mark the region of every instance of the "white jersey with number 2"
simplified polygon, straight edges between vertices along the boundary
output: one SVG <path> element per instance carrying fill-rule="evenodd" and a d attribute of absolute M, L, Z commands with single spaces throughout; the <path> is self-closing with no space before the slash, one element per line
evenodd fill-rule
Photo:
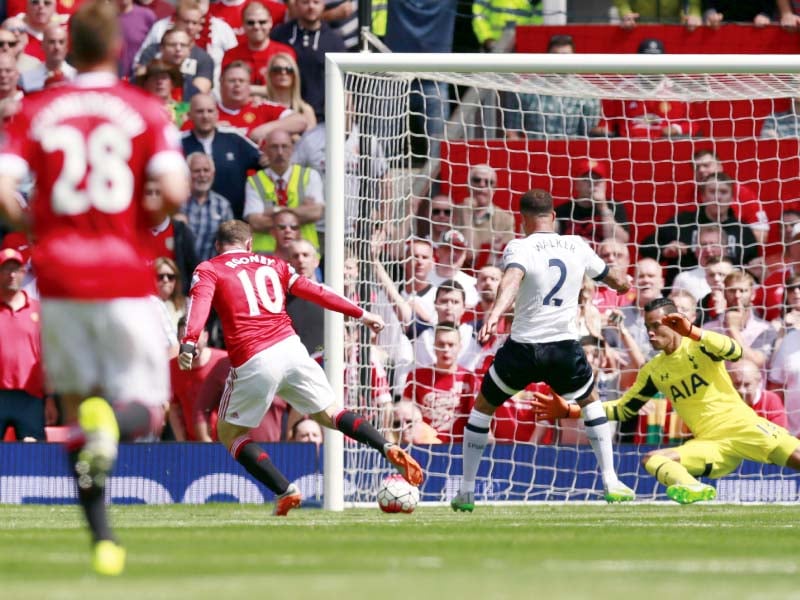
<path fill-rule="evenodd" d="M 585 273 L 597 280 L 604 278 L 609 268 L 582 237 L 571 235 L 563 235 L 547 232 L 539 232 L 522 239 L 513 240 L 506 245 L 503 258 L 505 269 L 515 267 L 524 270 L 524 275 L 515 301 L 514 318 L 510 335 L 514 341 L 522 343 L 545 343 L 578 338 L 577 317 L 579 295 Z"/>

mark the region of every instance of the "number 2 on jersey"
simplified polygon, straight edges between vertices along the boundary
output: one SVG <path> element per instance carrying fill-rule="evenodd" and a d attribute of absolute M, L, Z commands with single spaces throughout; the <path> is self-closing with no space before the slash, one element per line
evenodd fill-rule
<path fill-rule="evenodd" d="M 548 264 L 550 268 L 554 267 L 559 269 L 559 277 L 557 282 L 543 300 L 543 305 L 553 304 L 555 306 L 561 306 L 563 302 L 562 299 L 553 297 L 561 288 L 566 280 L 567 268 L 564 262 L 556 258 L 551 258 Z"/>
<path fill-rule="evenodd" d="M 249 273 L 245 270 L 240 271 L 237 276 L 241 282 L 247 300 L 250 316 L 256 316 L 261 313 L 259 306 L 263 307 L 268 313 L 279 314 L 283 307 L 284 296 L 283 291 L 277 272 L 271 266 L 261 266 L 254 273 L 254 283 L 250 278 Z M 267 278 L 271 286 L 273 295 L 271 297 L 267 285 Z"/>
<path fill-rule="evenodd" d="M 61 152 L 63 156 L 63 166 L 53 186 L 52 206 L 55 213 L 65 215 L 79 215 L 93 208 L 106 213 L 118 213 L 124 211 L 132 200 L 134 177 L 127 162 L 131 155 L 132 147 L 130 138 L 115 125 L 104 123 L 91 131 L 86 138 L 80 130 L 67 124 L 54 127 L 43 140 L 42 147 L 47 152 Z M 78 188 L 85 179 L 85 189 Z"/>

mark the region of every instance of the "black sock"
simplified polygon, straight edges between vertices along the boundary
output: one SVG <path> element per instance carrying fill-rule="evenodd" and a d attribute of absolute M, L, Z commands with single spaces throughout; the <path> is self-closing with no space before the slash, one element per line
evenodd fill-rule
<path fill-rule="evenodd" d="M 388 441 L 372 424 L 363 417 L 349 410 L 343 410 L 335 416 L 334 421 L 336 428 L 344 434 L 361 443 L 368 445 L 382 454 L 384 454 L 384 448 Z"/>
<path fill-rule="evenodd" d="M 258 445 L 252 441 L 240 447 L 234 458 L 254 477 L 266 486 L 278 496 L 286 492 L 289 486 L 289 482 L 285 477 L 275 466 L 271 461 L 267 453 Z"/>
<path fill-rule="evenodd" d="M 73 474 L 75 478 L 78 492 L 78 501 L 82 508 L 92 536 L 93 543 L 103 540 L 116 541 L 113 535 L 108 521 L 104 495 L 105 485 L 97 485 L 97 481 L 86 481 L 86 476 L 79 475 L 75 469 L 79 452 L 73 452 L 68 455 Z M 104 479 L 108 474 L 103 474 Z"/>
<path fill-rule="evenodd" d="M 138 402 L 129 402 L 112 407 L 118 424 L 121 441 L 133 441 L 142 436 L 150 433 L 151 425 L 151 414 L 150 409 Z"/>

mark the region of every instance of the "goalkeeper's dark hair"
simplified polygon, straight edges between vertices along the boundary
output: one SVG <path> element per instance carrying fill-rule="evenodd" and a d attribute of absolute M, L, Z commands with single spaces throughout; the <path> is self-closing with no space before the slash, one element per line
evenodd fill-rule
<path fill-rule="evenodd" d="M 247 241 L 252 238 L 252 231 L 250 225 L 243 221 L 234 219 L 226 221 L 220 224 L 216 236 L 216 241 L 222 245 L 236 245 L 244 247 Z"/>
<path fill-rule="evenodd" d="M 644 307 L 644 312 L 649 312 L 661 309 L 663 309 L 666 314 L 678 312 L 677 308 L 673 300 L 667 297 L 659 297 L 661 298 L 656 298 L 647 303 Z"/>
<path fill-rule="evenodd" d="M 535 216 L 540 216 L 549 215 L 553 210 L 553 199 L 550 193 L 542 189 L 534 188 L 523 194 L 520 200 L 520 213 Z"/>

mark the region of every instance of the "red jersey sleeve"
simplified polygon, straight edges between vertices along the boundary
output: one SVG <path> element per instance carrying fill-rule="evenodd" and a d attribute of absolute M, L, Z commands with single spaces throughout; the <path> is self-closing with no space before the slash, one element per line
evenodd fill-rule
<path fill-rule="evenodd" d="M 331 310 L 356 318 L 361 318 L 365 311 L 349 300 L 323 285 L 313 282 L 306 278 L 301 276 L 295 276 L 289 281 L 288 291 L 298 297 L 315 303 L 327 309 Z"/>
<path fill-rule="evenodd" d="M 208 317 L 216 287 L 217 273 L 213 266 L 208 262 L 199 264 L 193 274 L 189 298 L 187 303 L 186 330 L 181 343 L 192 343 L 196 344 Z"/>

